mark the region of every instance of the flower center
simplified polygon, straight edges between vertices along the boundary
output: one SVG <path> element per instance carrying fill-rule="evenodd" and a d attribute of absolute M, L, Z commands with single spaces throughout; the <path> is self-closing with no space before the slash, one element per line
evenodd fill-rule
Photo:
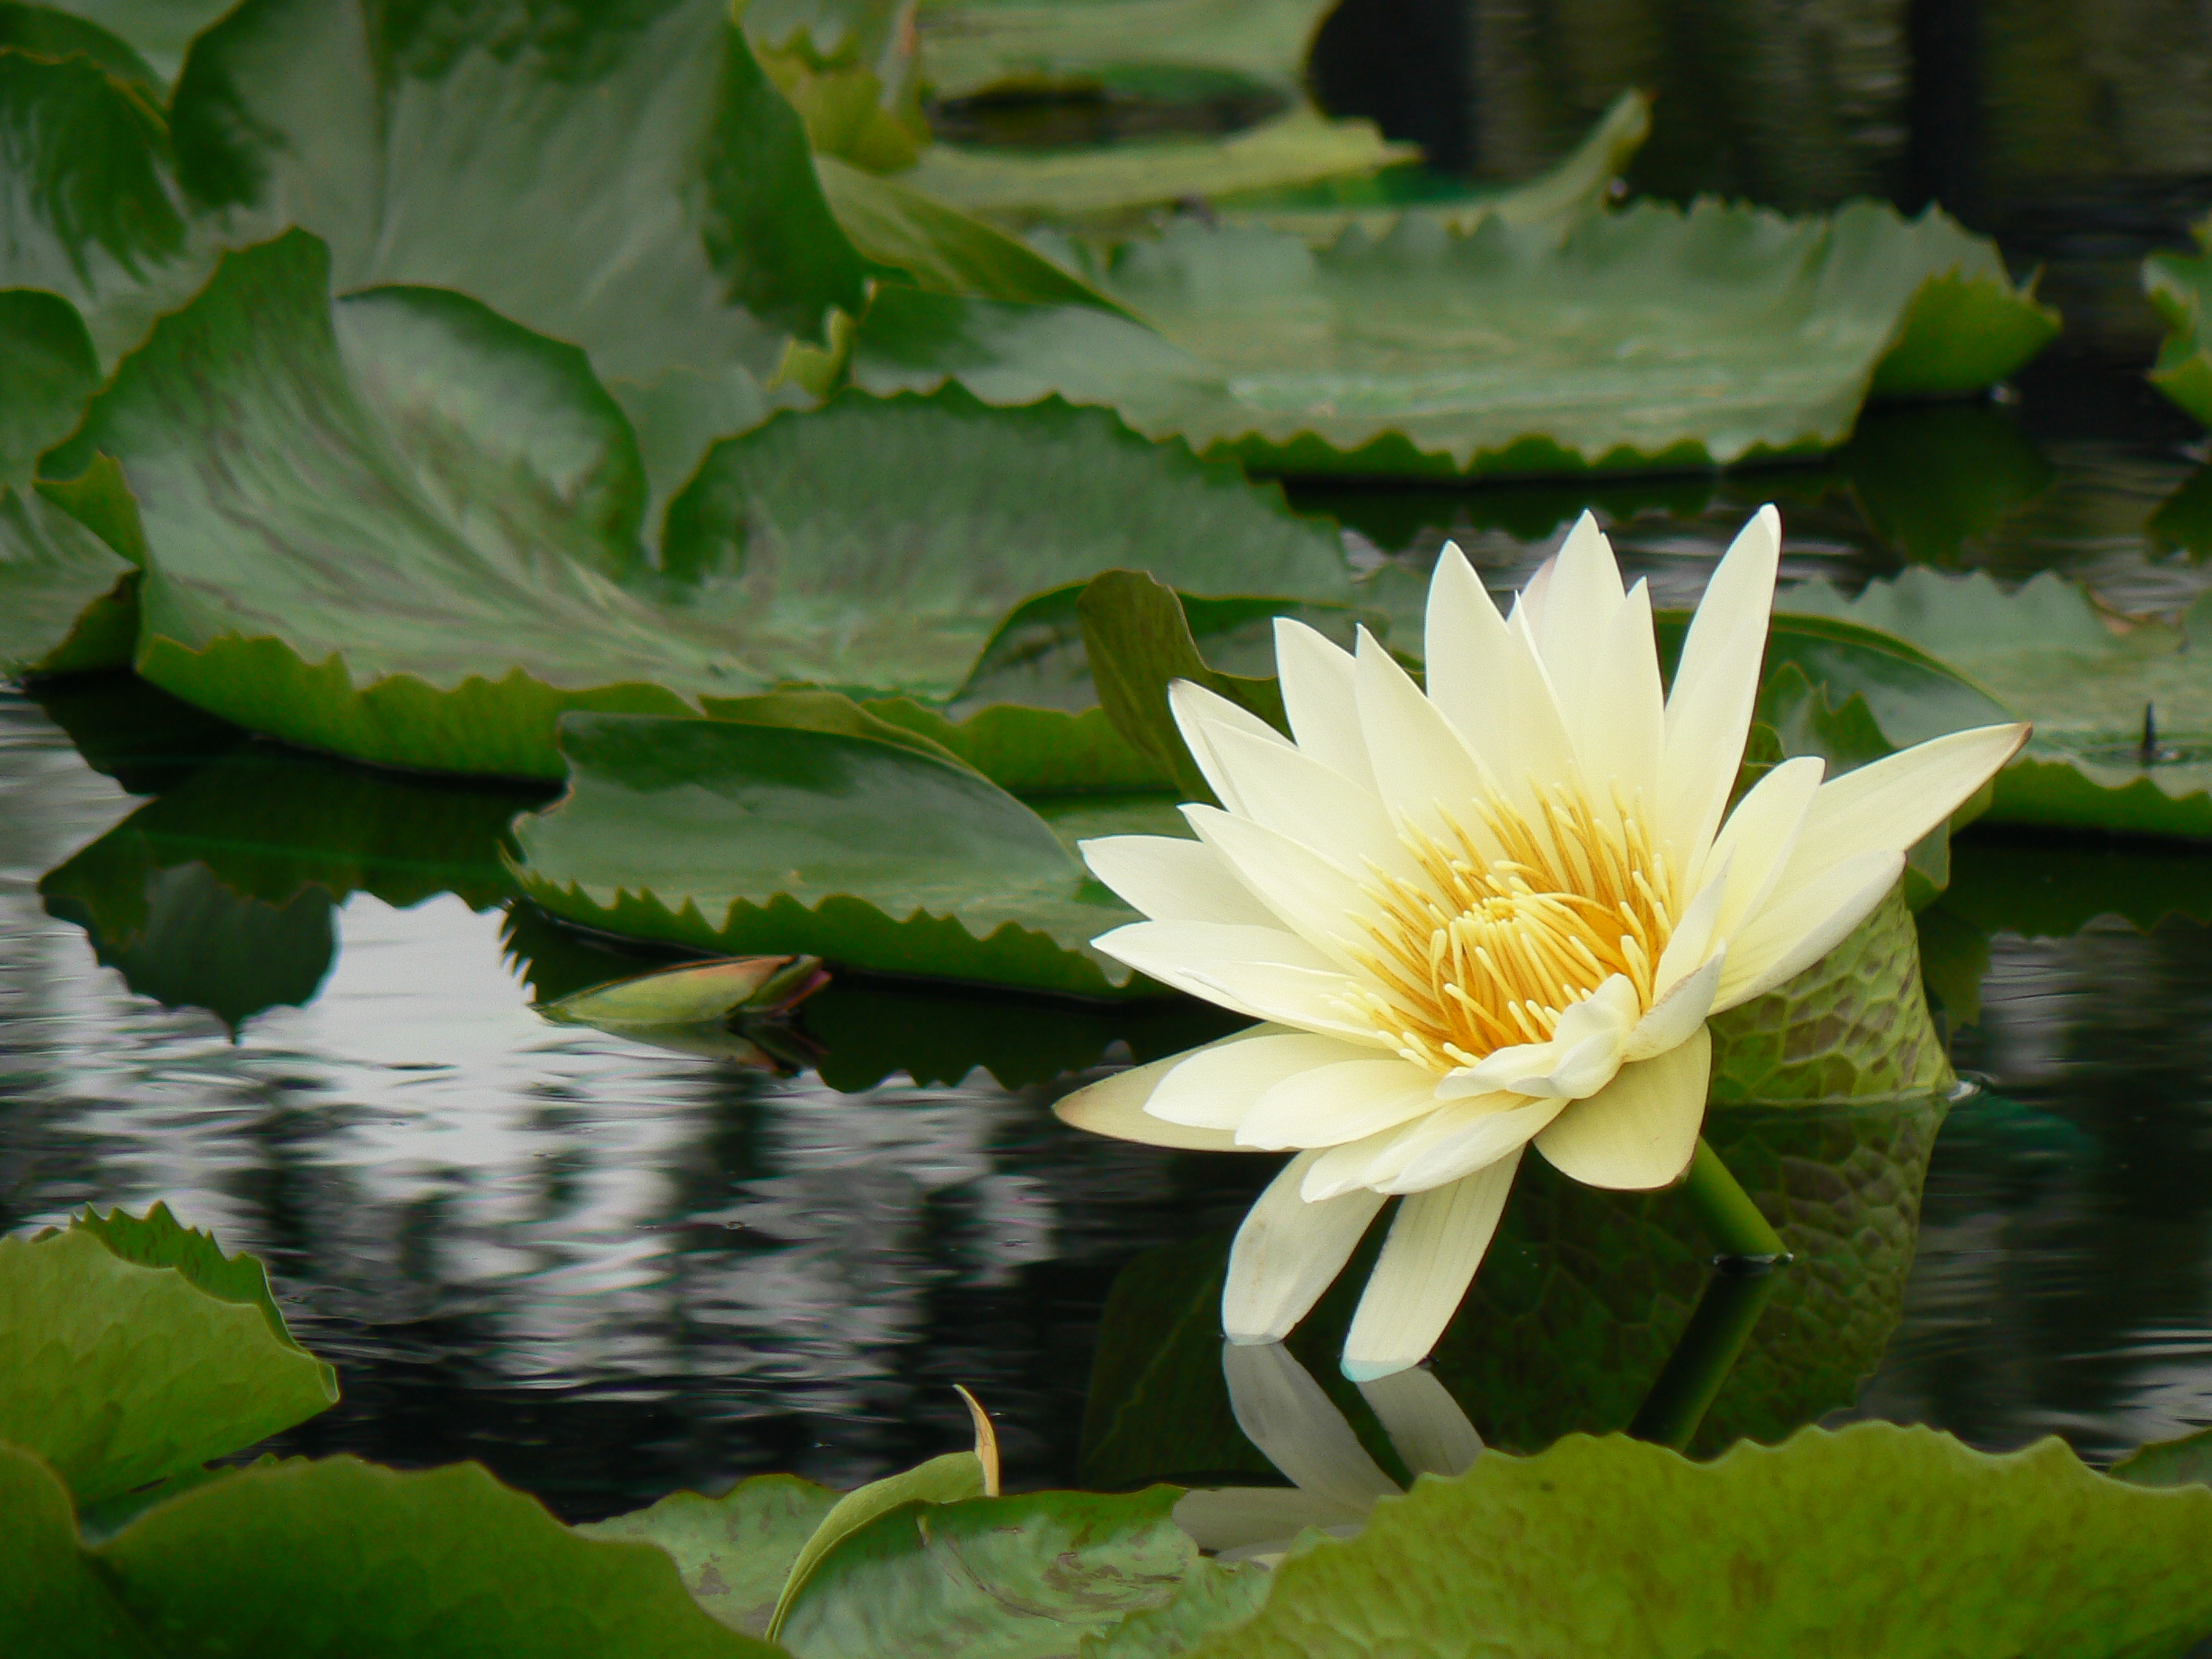
<path fill-rule="evenodd" d="M 1410 827 L 1401 832 L 1425 879 L 1415 882 L 1375 872 L 1368 890 L 1378 909 L 1364 921 L 1371 942 L 1352 949 L 1375 984 L 1356 999 L 1356 1010 L 1409 1061 L 1440 1073 L 1475 1063 L 1501 1048 L 1549 1041 L 1563 1012 L 1616 974 L 1626 976 L 1647 1010 L 1653 1000 L 1653 974 L 1675 925 L 1674 885 L 1669 861 L 1653 845 L 1641 820 L 1618 801 L 1601 808 L 1580 794 L 1555 789 L 1541 796 L 1533 819 L 1496 796 L 1473 803 L 1472 825 L 1448 813 L 1442 838 Z"/>

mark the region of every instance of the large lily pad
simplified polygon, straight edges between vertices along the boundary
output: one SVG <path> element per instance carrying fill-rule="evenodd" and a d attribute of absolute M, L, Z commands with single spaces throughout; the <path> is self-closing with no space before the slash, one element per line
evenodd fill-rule
<path fill-rule="evenodd" d="M 144 88 L 82 53 L 57 60 L 18 48 L 0 53 L 0 287 L 41 289 L 69 301 L 83 317 L 103 362 L 110 362 L 143 337 L 154 316 L 183 301 L 204 275 L 215 251 L 211 233 L 190 222 L 170 173 L 168 131 Z"/>
<path fill-rule="evenodd" d="M 1500 1650 L 1527 1656 L 1878 1652 L 1894 1659 L 1988 1659 L 2031 1651 L 2056 1659 L 2105 1659 L 2121 1653 L 2179 1655 L 2212 1628 L 2212 1582 L 2197 1569 L 2212 1541 L 2212 1492 L 2134 1490 L 2087 1470 L 2056 1439 L 2003 1457 L 1980 1453 L 1925 1429 L 1863 1423 L 1833 1434 L 1808 1429 L 1779 1448 L 1741 1447 L 1710 1466 L 1626 1439 L 1572 1437 L 1535 1458 L 1485 1457 L 1458 1480 L 1426 1482 L 1402 1500 L 1385 1500 L 1359 1540 L 1317 1548 L 1285 1564 L 1267 1606 L 1249 1623 L 1195 1650 L 1213 1659 L 1402 1652 Z M 1941 1540 L 1940 1548 L 1899 1548 L 1901 1539 Z"/>
<path fill-rule="evenodd" d="M 714 721 L 577 714 L 562 726 L 571 790 L 555 807 L 517 822 L 518 881 L 525 895 L 557 916 L 604 931 L 732 955 L 805 953 L 853 968 L 1079 995 L 1139 994 L 1158 988 L 1090 947 L 1090 939 L 1133 915 L 1089 877 L 1051 825 L 977 773 L 903 745 L 840 733 Z M 1111 809 L 1072 808 L 1061 831 L 1103 830 Z"/>
<path fill-rule="evenodd" d="M 539 338 L 451 292 L 383 288 L 331 302 L 321 245 L 296 233 L 227 257 L 208 289 L 133 355 L 48 468 L 58 475 L 116 456 L 137 497 L 130 532 L 147 556 L 139 672 L 178 696 L 252 729 L 362 759 L 434 769 L 557 777 L 553 720 L 574 707 L 681 714 L 791 680 L 829 681 L 943 697 L 958 688 L 1005 612 L 1028 594 L 1132 559 L 1158 565 L 1197 590 L 1343 593 L 1346 574 L 1330 537 L 1229 470 L 1139 439 L 1097 410 L 988 410 L 960 393 L 887 404 L 854 393 L 809 421 L 777 422 L 718 449 L 671 514 L 666 570 L 649 567 L 640 536 L 646 489 L 631 430 L 576 349 Z"/>
<path fill-rule="evenodd" d="M 19 1448 L 0 1443 L 0 1630 L 20 1652 L 26 1640 L 37 1644 L 28 1650 L 49 1659 L 151 1659 L 153 1650 L 80 1550 L 75 1515 L 68 1490 L 40 1459 Z"/>
<path fill-rule="evenodd" d="M 149 1512 L 91 1554 L 118 1601 L 164 1651 L 398 1659 L 476 1659 L 490 1652 L 522 1659 L 703 1659 L 771 1655 L 776 1650 L 717 1625 L 686 1595 L 666 1555 L 643 1544 L 586 1538 L 560 1525 L 531 1498 L 501 1486 L 474 1463 L 408 1474 L 337 1458 L 260 1466 L 190 1492 Z"/>
<path fill-rule="evenodd" d="M 337 289 L 414 283 L 456 289 L 539 332 L 585 346 L 599 374 L 650 380 L 671 369 L 774 371 L 791 336 L 820 340 L 829 309 L 860 310 L 864 266 L 822 201 L 800 120 L 767 81 L 721 0 L 649 0 L 594 27 L 517 0 L 390 8 L 360 0 L 248 0 L 196 40 L 171 106 L 180 178 L 195 200 L 301 226 L 328 242 Z"/>
<path fill-rule="evenodd" d="M 38 1454 L 85 1504 L 197 1468 L 324 1410 L 337 1398 L 333 1372 L 299 1348 L 284 1331 L 256 1263 L 222 1256 L 205 1236 L 187 1232 L 158 1207 L 145 1218 L 97 1218 L 37 1238 L 0 1239 L 0 1437 Z"/>
<path fill-rule="evenodd" d="M 1409 215 L 1378 243 L 1354 232 L 1318 253 L 1294 236 L 1253 226 L 1177 224 L 1158 240 L 1127 242 L 1089 273 L 1094 285 L 1157 325 L 1167 340 L 1139 343 L 1110 319 L 939 296 L 882 295 L 860 330 L 855 377 L 872 390 L 928 389 L 955 377 L 989 402 L 1024 402 L 1046 392 L 1114 406 L 1139 429 L 1272 470 L 1407 476 L 1705 466 L 1839 445 L 1871 391 L 1965 392 L 2002 378 L 2038 350 L 2057 327 L 2054 316 L 2008 283 L 1991 246 L 1934 211 L 1907 222 L 1886 207 L 1857 203 L 1829 219 L 1789 221 L 1758 210 L 1702 201 L 1686 211 L 1655 204 L 1575 220 L 1568 229 L 1484 218 L 1469 234 Z M 1926 308 L 1948 319 L 1940 331 L 1918 316 Z"/>
<path fill-rule="evenodd" d="M 718 1499 L 687 1492 L 672 1493 L 645 1510 L 578 1528 L 587 1537 L 645 1541 L 659 1547 L 675 1560 L 685 1588 L 718 1622 L 754 1636 L 763 1632 L 794 1560 L 839 1498 L 833 1490 L 790 1475 L 771 1474 L 747 1480 Z"/>
<path fill-rule="evenodd" d="M 781 1638 L 799 1659 L 896 1659 L 927 1651 L 974 1659 L 1071 1659 L 1083 1638 L 1108 1631 L 1127 1614 L 1165 1604 L 1198 1558 L 1195 1545 L 1170 1516 L 1177 1490 L 1158 1487 L 1128 1496 L 1052 1492 L 907 1509 L 885 1517 L 842 1544 L 817 1569 L 783 1627 Z"/>
<path fill-rule="evenodd" d="M 2081 588 L 2046 572 L 2008 594 L 1984 572 L 1953 575 L 1913 568 L 1892 581 L 1876 581 L 1851 600 L 1818 583 L 1789 592 L 1779 603 L 1792 611 L 1832 616 L 1887 631 L 1970 676 L 2036 731 L 2026 751 L 1996 780 L 1991 820 L 2194 836 L 2212 835 L 2212 673 L 2187 641 L 2212 632 L 2212 606 L 2201 602 L 2176 626 L 2106 616 Z"/>

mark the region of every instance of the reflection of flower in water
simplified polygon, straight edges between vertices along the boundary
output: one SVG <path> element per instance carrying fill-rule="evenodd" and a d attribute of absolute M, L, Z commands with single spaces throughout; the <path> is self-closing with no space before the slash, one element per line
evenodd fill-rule
<path fill-rule="evenodd" d="M 1193 1490 L 1176 1504 L 1174 1518 L 1202 1546 L 1226 1560 L 1253 1560 L 1273 1565 L 1307 1528 L 1347 1538 L 1360 1531 L 1376 1502 L 1402 1490 L 1366 1453 L 1350 1425 L 1308 1372 L 1281 1344 L 1226 1345 L 1222 1361 L 1236 1419 L 1244 1433 L 1294 1485 L 1291 1487 L 1241 1487 Z M 1358 1385 L 1412 1475 L 1463 1474 L 1482 1450 L 1480 1438 L 1448 1390 L 1426 1370 L 1414 1367 Z"/>
<path fill-rule="evenodd" d="M 1370 1379 L 1417 1363 L 1443 1330 L 1488 1245 L 1527 1145 L 1576 1181 L 1618 1190 L 1663 1188 L 1688 1170 L 1704 1115 L 1711 1050 L 1706 1019 L 1777 988 L 1839 944 L 1898 882 L 1906 850 L 1987 780 L 2027 736 L 2017 724 L 1948 734 L 1827 781 L 1809 756 L 1775 765 L 1729 810 L 1759 687 L 1779 555 L 1778 520 L 1770 507 L 1747 526 L 1711 578 L 1664 695 L 1648 591 L 1625 586 L 1610 547 L 1587 514 L 1505 618 L 1455 548 L 1440 558 L 1428 601 L 1425 688 L 1363 632 L 1356 656 L 1287 618 L 1277 623 L 1278 671 L 1293 742 L 1238 706 L 1185 681 L 1170 689 L 1177 725 L 1221 805 L 1183 808 L 1197 839 L 1123 836 L 1085 843 L 1092 871 L 1149 919 L 1103 935 L 1098 948 L 1167 984 L 1266 1023 L 1246 1033 L 1079 1091 L 1058 1109 L 1079 1127 L 1176 1146 L 1296 1153 L 1251 1211 L 1231 1252 L 1222 1312 L 1231 1338 L 1260 1343 L 1287 1334 L 1344 1266 L 1388 1198 L 1402 1198 L 1345 1343 L 1346 1374 Z"/>

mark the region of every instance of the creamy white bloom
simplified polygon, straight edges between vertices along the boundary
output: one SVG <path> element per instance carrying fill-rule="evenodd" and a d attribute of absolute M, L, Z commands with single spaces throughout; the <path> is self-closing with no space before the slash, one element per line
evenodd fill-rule
<path fill-rule="evenodd" d="M 1425 694 L 1369 635 L 1348 653 L 1295 621 L 1277 622 L 1278 671 L 1294 740 L 1190 683 L 1171 688 L 1177 724 L 1222 805 L 1182 808 L 1196 839 L 1124 836 L 1084 844 L 1093 872 L 1149 919 L 1101 936 L 1098 947 L 1160 981 L 1264 1022 L 1225 1041 L 1121 1074 L 1067 1097 L 1058 1109 L 1079 1127 L 1166 1146 L 1297 1152 L 1247 1217 L 1232 1253 L 1223 1310 L 1230 1340 L 1258 1344 L 1286 1334 L 1335 1276 L 1388 1196 L 1404 1194 L 1346 1343 L 1344 1370 L 1370 1379 L 1418 1363 L 1455 1311 L 1492 1237 L 1525 1146 L 1586 1184 L 1630 1190 L 1668 1186 L 1687 1170 L 1702 1121 L 1711 1064 L 1707 1019 L 1778 986 L 1838 945 L 1899 879 L 1906 851 L 1982 786 L 2027 738 L 2019 724 L 1954 732 L 1826 781 L 1817 757 L 1774 767 L 1728 812 L 1758 690 L 1779 556 L 1779 520 L 1770 506 L 1753 517 L 1714 573 L 1664 695 L 1646 586 L 1625 589 L 1610 545 L 1587 514 L 1504 617 L 1455 546 L 1439 559 L 1427 602 Z"/>
<path fill-rule="evenodd" d="M 1362 1530 L 1376 1502 L 1402 1490 L 1369 1455 L 1349 1424 L 1299 1362 L 1279 1343 L 1224 1346 L 1223 1364 L 1233 1413 L 1247 1437 L 1294 1484 L 1290 1487 L 1194 1488 L 1176 1502 L 1173 1517 L 1200 1545 L 1226 1560 L 1254 1560 L 1273 1566 L 1307 1528 L 1348 1538 Z M 1408 1473 L 1455 1476 L 1471 1466 L 1484 1448 L 1479 1436 L 1448 1390 L 1426 1370 L 1409 1369 L 1358 1386 Z"/>

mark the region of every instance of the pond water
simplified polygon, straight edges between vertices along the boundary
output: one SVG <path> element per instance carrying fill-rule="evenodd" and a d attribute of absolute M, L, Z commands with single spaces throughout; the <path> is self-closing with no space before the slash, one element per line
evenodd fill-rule
<path fill-rule="evenodd" d="M 474 1456 L 574 1518 L 775 1468 L 848 1486 L 958 1443 L 964 1382 L 999 1419 L 1012 1486 L 1127 1481 L 1237 1463 L 1235 1446 L 1131 1443 L 1110 1395 L 1158 1345 L 1212 1365 L 1211 1334 L 1170 1331 L 1146 1310 L 1205 1304 L 1211 1243 L 1238 1218 L 1273 1161 L 1172 1153 L 1078 1136 L 1047 1109 L 1077 1079 L 1213 1036 L 1216 1017 L 1188 1005 L 1092 1010 L 842 979 L 800 1010 L 788 1073 L 546 1023 L 530 1005 L 651 964 L 554 926 L 512 897 L 498 857 L 505 823 L 544 794 L 380 774 L 248 740 L 125 676 L 0 695 L 0 1231 L 54 1223 L 83 1203 L 170 1206 L 268 1263 L 296 1334 L 340 1368 L 344 1402 L 276 1443 L 415 1466 Z M 1910 1224 L 1915 1140 L 1843 1122 L 1814 1152 L 1774 1142 L 1838 1192 L 1833 1250 L 1814 1250 L 1716 1405 L 1707 1438 L 1866 1414 L 1937 1425 L 1990 1449 L 2058 1433 L 2094 1461 L 2212 1421 L 2212 859 L 2185 848 L 1974 835 L 1959 846 L 1952 891 L 1921 920 L 1925 955 L 1960 1066 L 1981 1074 L 1936 1133 L 1916 1249 Z M 1860 582 L 1911 556 L 2017 577 L 2055 568 L 2124 611 L 2177 610 L 2212 578 L 2190 555 L 2191 434 L 2124 374 L 2057 359 L 2007 405 L 1877 413 L 1843 458 L 1810 469 L 1613 487 L 1294 494 L 1343 520 L 1355 559 L 1420 565 L 1455 534 L 1500 587 L 1525 575 L 1589 499 L 1665 604 L 1687 604 L 1751 504 L 1784 503 L 1793 576 Z M 1554 1343 L 1574 1386 L 1478 1367 L 1454 1382 L 1478 1426 L 1505 1444 L 1624 1423 L 1626 1407 L 1589 1377 L 1614 1365 L 1632 1407 L 1695 1297 L 1695 1235 L 1677 1228 L 1679 1267 L 1613 1291 L 1616 1315 L 1652 1339 L 1627 1358 Z M 1540 1180 L 1482 1280 L 1525 1334 L 1560 1308 L 1577 1251 L 1605 1250 L 1614 1222 L 1547 1209 Z M 1776 1363 L 1819 1386 L 1776 1385 Z"/>

